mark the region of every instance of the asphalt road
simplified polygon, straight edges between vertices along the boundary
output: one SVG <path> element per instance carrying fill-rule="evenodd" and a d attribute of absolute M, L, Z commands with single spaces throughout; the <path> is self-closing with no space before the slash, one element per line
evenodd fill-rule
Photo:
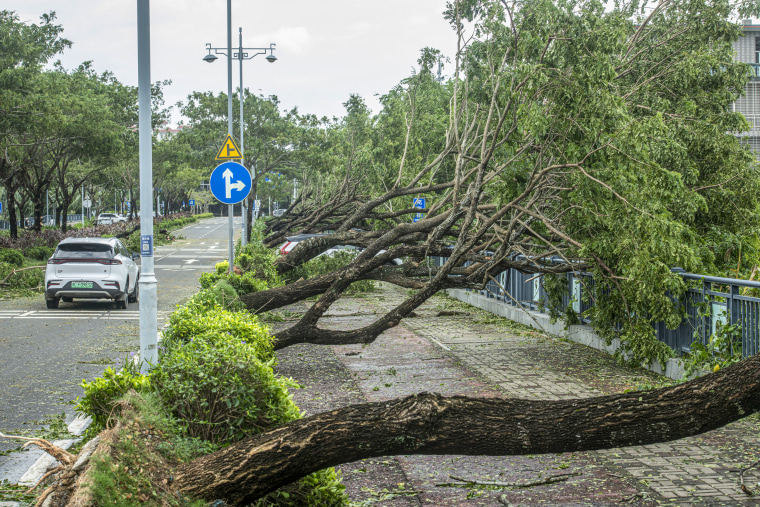
<path fill-rule="evenodd" d="M 100 375 L 105 368 L 125 359 L 130 352 L 139 351 L 139 306 L 133 302 L 126 310 L 120 310 L 107 300 L 76 300 L 71 303 L 61 303 L 57 310 L 46 309 L 43 295 L 33 297 L 0 302 L 0 431 L 9 434 L 39 428 L 44 418 L 65 412 L 67 422 L 74 418 L 74 409 L 70 403 L 83 393 L 78 384 L 84 379 L 91 380 Z M 210 218 L 174 232 L 178 239 L 171 246 L 157 247 L 154 253 L 158 295 L 158 325 L 159 329 L 175 307 L 199 290 L 198 278 L 202 272 L 213 270 L 216 263 L 228 257 L 228 218 Z M 17 442 L 0 438 L 0 452 L 17 447 Z M 10 458 L 0 455 L 0 480 L 4 479 L 4 463 Z M 235 220 L 236 238 L 240 232 L 240 218 Z"/>

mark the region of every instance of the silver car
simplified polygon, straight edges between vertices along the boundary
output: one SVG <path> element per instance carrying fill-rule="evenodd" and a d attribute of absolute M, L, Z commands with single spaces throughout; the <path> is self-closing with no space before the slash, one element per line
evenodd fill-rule
<path fill-rule="evenodd" d="M 129 252 L 117 238 L 66 238 L 59 243 L 52 257 L 48 260 L 45 278 L 45 298 L 48 309 L 57 309 L 60 301 L 71 302 L 76 298 L 89 299 L 112 299 L 121 309 L 126 309 L 129 303 L 139 301 L 139 268 L 135 262 L 140 256 L 135 252 Z"/>

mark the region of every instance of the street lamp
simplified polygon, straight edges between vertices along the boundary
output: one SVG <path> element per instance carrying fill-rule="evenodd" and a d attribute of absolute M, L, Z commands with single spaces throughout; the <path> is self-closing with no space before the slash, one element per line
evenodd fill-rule
<path fill-rule="evenodd" d="M 274 54 L 275 44 L 271 42 L 269 48 L 244 48 L 242 40 L 242 27 L 239 27 L 239 47 L 236 52 L 232 52 L 232 59 L 239 60 L 240 72 L 240 140 L 241 162 L 244 167 L 244 127 L 243 123 L 244 113 L 243 63 L 244 60 L 249 60 L 259 55 L 266 55 L 265 58 L 268 62 L 273 63 L 278 59 Z M 228 57 L 227 48 L 216 48 L 207 43 L 206 47 L 208 54 L 202 58 L 205 62 L 212 63 L 217 59 L 217 53 Z M 242 203 L 242 223 L 241 246 L 247 245 L 247 213 L 246 198 Z M 230 81 L 228 99 L 229 109 L 231 112 L 231 83 Z M 233 264 L 230 261 L 230 270 Z M 233 134 L 230 130 L 229 135 Z"/>

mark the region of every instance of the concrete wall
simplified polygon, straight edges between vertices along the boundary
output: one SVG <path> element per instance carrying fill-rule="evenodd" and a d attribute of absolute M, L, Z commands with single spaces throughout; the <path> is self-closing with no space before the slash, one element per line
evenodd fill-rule
<path fill-rule="evenodd" d="M 447 293 L 452 297 L 471 305 L 482 309 L 491 313 L 540 330 L 550 335 L 566 338 L 572 341 L 613 354 L 620 346 L 619 340 L 613 340 L 612 345 L 607 345 L 603 339 L 597 335 L 591 327 L 586 325 L 575 325 L 567 326 L 559 321 L 552 324 L 548 315 L 518 307 L 512 306 L 495 299 L 461 289 L 448 289 Z M 641 365 L 650 370 L 675 380 L 683 378 L 684 372 L 680 359 L 669 359 L 664 369 L 656 362 L 651 365 Z"/>

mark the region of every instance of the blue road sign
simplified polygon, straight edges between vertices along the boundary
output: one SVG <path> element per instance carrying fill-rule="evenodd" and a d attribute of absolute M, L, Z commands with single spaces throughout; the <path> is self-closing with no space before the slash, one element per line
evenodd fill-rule
<path fill-rule="evenodd" d="M 0 213 L 2 213 L 2 202 L 0 202 Z"/>
<path fill-rule="evenodd" d="M 424 209 L 426 208 L 426 198 L 413 198 L 413 208 Z M 413 217 L 413 222 L 417 222 L 423 218 L 423 213 L 416 213 Z"/>
<path fill-rule="evenodd" d="M 216 167 L 212 173 L 209 183 L 210 189 L 213 195 L 221 202 L 227 204 L 235 204 L 241 201 L 247 197 L 251 190 L 252 182 L 250 174 L 244 166 L 236 162 L 225 162 Z"/>
<path fill-rule="evenodd" d="M 195 205 L 195 201 L 194 199 L 190 199 L 189 202 L 189 206 L 193 206 Z"/>

